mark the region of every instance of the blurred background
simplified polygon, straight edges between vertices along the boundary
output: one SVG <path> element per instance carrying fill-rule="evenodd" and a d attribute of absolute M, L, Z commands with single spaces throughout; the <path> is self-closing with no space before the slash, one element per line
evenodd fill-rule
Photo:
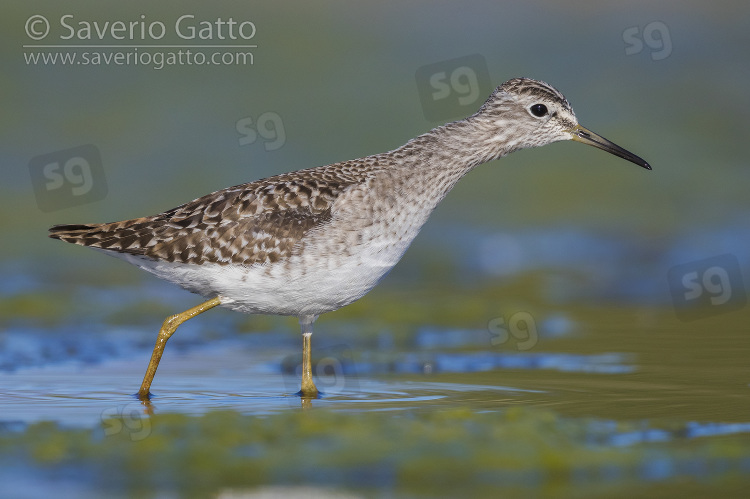
<path fill-rule="evenodd" d="M 158 213 L 215 190 L 281 173 L 388 151 L 434 127 L 473 114 L 497 85 L 520 75 L 549 82 L 568 98 L 582 124 L 650 162 L 653 172 L 573 141 L 516 153 L 473 170 L 442 202 L 399 266 L 365 299 L 319 320 L 316 337 L 322 347 L 344 344 L 360 376 L 349 392 L 367 393 L 367 373 L 395 376 L 396 381 L 434 371 L 447 373 L 442 382 L 514 386 L 530 390 L 554 390 L 538 380 L 562 375 L 537 370 L 538 362 L 559 364 L 551 354 L 616 354 L 615 358 L 566 358 L 558 370 L 642 376 L 626 396 L 617 377 L 592 386 L 578 378 L 560 380 L 559 391 L 581 385 L 589 398 L 569 393 L 561 399 L 536 401 L 560 415 L 642 420 L 661 415 L 685 421 L 747 422 L 747 292 L 750 276 L 750 207 L 746 117 L 750 109 L 750 9 L 742 2 L 582 2 L 404 2 L 164 3 L 131 2 L 104 6 L 77 2 L 40 2 L 2 6 L 0 98 L 2 136 L 0 198 L 0 359 L 8 420 L 30 423 L 48 419 L 88 428 L 127 390 L 135 391 L 162 317 L 198 304 L 199 298 L 105 255 L 46 238 L 52 224 L 116 221 Z M 260 363 L 277 373 L 279 361 L 299 348 L 295 319 L 245 316 L 214 310 L 174 338 L 189 352 L 248 331 L 259 333 Z M 508 374 L 497 356 L 482 378 L 460 378 L 477 367 L 477 357 L 456 356 L 449 362 L 422 353 L 431 348 L 476 354 L 529 353 Z M 115 394 L 80 384 L 88 366 L 117 358 Z M 78 362 L 65 380 L 54 370 L 17 390 L 28 369 L 67 365 Z M 676 397 L 673 404 L 659 404 L 666 394 L 649 383 L 661 368 Z M 187 394 L 168 410 L 193 414 L 209 410 Z M 498 410 L 494 393 L 474 405 L 458 397 L 473 410 Z M 256 401 L 236 407 L 226 400 L 215 405 L 247 415 Z M 56 406 L 54 390 L 64 390 L 73 411 Z M 236 390 L 263 390 L 262 383 L 245 377 Z M 204 379 L 206 392 L 220 395 L 224 386 Z M 697 396 L 693 384 L 710 378 L 713 384 Z M 410 408 L 424 386 L 405 397 Z M 96 400 L 92 415 L 81 397 Z M 26 401 L 33 397 L 46 402 L 30 408 Z M 292 375 L 285 392 L 295 391 Z"/>
<path fill-rule="evenodd" d="M 681 4 L 562 7 L 546 3 L 410 5 L 347 6 L 326 2 L 269 7 L 221 3 L 214 6 L 114 6 L 104 13 L 74 4 L 8 9 L 4 17 L 3 168 L 3 271 L 54 272 L 64 270 L 80 277 L 118 271 L 120 263 L 44 238 L 51 224 L 113 221 L 158 213 L 214 190 L 280 173 L 386 151 L 435 126 L 474 113 L 493 87 L 512 77 L 526 76 L 550 82 L 566 95 L 584 125 L 647 159 L 655 167 L 652 173 L 593 149 L 568 142 L 521 152 L 475 170 L 445 199 L 391 281 L 447 254 L 453 265 L 439 279 L 484 278 L 540 266 L 578 267 L 592 265 L 620 274 L 618 282 L 607 282 L 610 293 L 647 302 L 670 302 L 665 274 L 672 265 L 730 252 L 745 264 L 748 168 L 743 158 L 745 128 L 740 121 L 748 107 L 745 14 L 740 8 L 709 9 Z M 106 20 L 137 23 L 134 44 L 148 45 L 138 30 L 166 26 L 166 35 L 150 44 L 249 44 L 256 48 L 192 52 L 239 59 L 235 52 L 251 54 L 251 62 L 222 65 L 147 63 L 180 51 L 137 48 L 121 52 L 140 56 L 138 64 L 88 63 L 83 49 L 68 50 L 79 58 L 72 64 L 33 62 L 67 50 L 26 48 L 22 45 L 75 43 L 81 29 Z M 98 151 L 90 188 L 73 165 L 68 178 L 43 175 L 38 159 L 66 160 L 66 150 L 87 145 Z M 252 21 L 242 29 L 251 40 L 181 40 L 174 31 L 177 18 L 189 14 L 181 24 L 184 36 L 209 24 L 219 37 L 216 18 Z M 50 35 L 37 42 L 25 34 L 26 21 L 38 12 L 50 19 Z M 90 40 L 77 41 L 78 45 L 97 44 L 96 27 L 90 27 Z M 85 194 L 71 192 L 79 181 Z"/>

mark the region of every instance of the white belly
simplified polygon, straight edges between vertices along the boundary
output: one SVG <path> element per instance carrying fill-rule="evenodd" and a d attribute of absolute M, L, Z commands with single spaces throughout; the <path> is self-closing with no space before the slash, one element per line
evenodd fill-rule
<path fill-rule="evenodd" d="M 191 291 L 207 297 L 219 296 L 222 306 L 246 313 L 252 313 L 299 316 L 306 315 L 318 315 L 338 309 L 355 301 L 371 290 L 400 259 L 409 244 L 394 243 L 368 244 L 366 248 L 360 247 L 347 256 L 326 253 L 318 254 L 312 253 L 294 257 L 274 264 L 246 266 L 222 265 L 213 263 L 195 264 L 180 264 L 142 259 L 126 255 L 119 255 L 139 267 Z"/>

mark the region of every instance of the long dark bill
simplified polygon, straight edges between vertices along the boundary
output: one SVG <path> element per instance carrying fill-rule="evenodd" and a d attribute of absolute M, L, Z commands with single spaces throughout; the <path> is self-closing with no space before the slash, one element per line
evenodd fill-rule
<path fill-rule="evenodd" d="M 644 160 L 638 156 L 630 152 L 599 135 L 578 124 L 571 132 L 572 136 L 572 140 L 598 148 L 636 164 L 646 169 L 651 170 L 651 166 Z"/>

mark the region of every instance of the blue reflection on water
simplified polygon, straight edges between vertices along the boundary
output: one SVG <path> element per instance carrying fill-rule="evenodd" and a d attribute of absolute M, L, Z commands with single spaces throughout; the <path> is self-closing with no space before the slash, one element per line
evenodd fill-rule
<path fill-rule="evenodd" d="M 542 269 L 547 273 L 547 298 L 557 302 L 566 302 L 572 299 L 605 300 L 624 302 L 661 304 L 669 303 L 671 299 L 664 283 L 668 270 L 674 266 L 722 254 L 730 253 L 738 258 L 743 269 L 750 269 L 750 226 L 744 217 L 721 226 L 695 230 L 674 236 L 649 238 L 631 235 L 608 234 L 576 228 L 538 228 L 526 230 L 489 231 L 480 229 L 455 226 L 426 226 L 423 237 L 431 247 L 438 247 L 449 254 L 452 261 L 457 262 L 457 274 L 468 280 L 486 277 L 497 279 Z M 750 272 L 743 272 L 746 283 L 750 282 Z"/>

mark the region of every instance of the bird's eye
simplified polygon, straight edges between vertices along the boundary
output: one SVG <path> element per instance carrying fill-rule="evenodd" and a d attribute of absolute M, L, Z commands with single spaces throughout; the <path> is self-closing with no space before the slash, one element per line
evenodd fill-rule
<path fill-rule="evenodd" d="M 530 107 L 530 110 L 533 115 L 537 117 L 541 117 L 545 116 L 548 112 L 548 110 L 546 106 L 542 104 L 535 104 Z"/>

